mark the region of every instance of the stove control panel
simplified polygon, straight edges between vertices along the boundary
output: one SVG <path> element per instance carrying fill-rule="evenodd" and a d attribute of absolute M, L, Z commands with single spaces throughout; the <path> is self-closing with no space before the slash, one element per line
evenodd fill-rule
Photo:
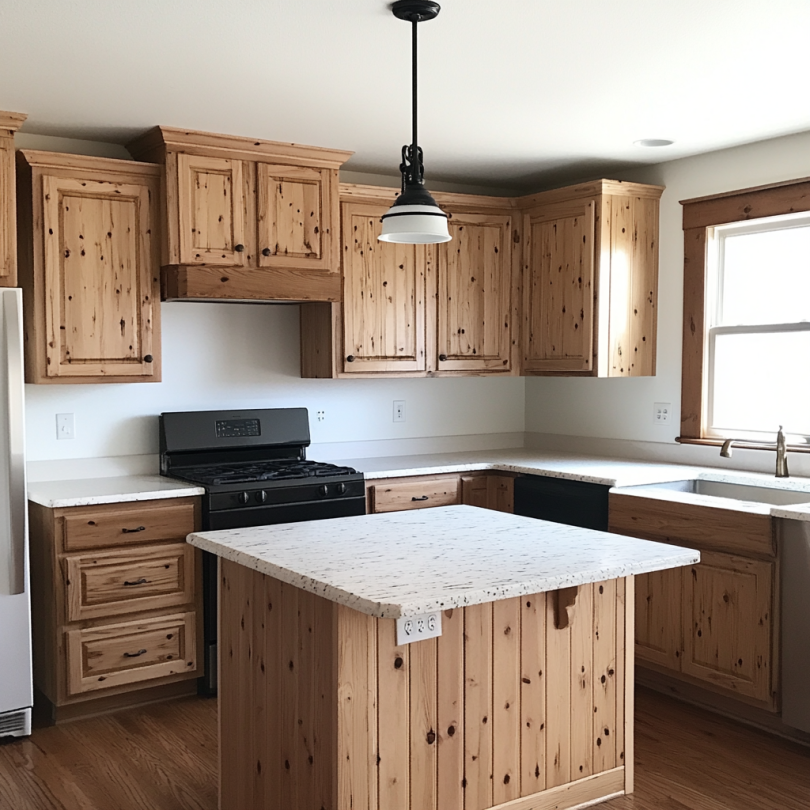
<path fill-rule="evenodd" d="M 216 432 L 217 438 L 230 438 L 257 437 L 261 435 L 260 423 L 258 419 L 236 419 L 232 420 L 216 420 Z"/>

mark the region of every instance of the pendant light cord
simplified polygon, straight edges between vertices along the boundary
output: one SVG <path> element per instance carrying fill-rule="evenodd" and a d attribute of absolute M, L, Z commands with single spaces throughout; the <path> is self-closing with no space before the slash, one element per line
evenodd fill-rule
<path fill-rule="evenodd" d="M 417 101 L 418 97 L 417 64 L 417 35 L 418 17 L 413 19 L 412 24 L 412 125 L 413 129 L 412 138 L 413 159 L 418 159 L 417 123 L 418 107 Z"/>

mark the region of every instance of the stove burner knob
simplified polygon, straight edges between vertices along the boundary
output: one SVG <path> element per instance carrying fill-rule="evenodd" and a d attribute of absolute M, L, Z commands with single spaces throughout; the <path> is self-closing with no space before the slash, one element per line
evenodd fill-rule
<path fill-rule="evenodd" d="M 328 486 L 324 484 L 325 485 L 321 485 L 318 489 L 318 494 L 323 497 L 328 496 L 329 492 Z"/>
<path fill-rule="evenodd" d="M 339 495 L 343 495 L 346 494 L 347 488 L 346 484 L 344 483 L 339 483 L 336 488 Z"/>
<path fill-rule="evenodd" d="M 255 493 L 255 500 L 260 503 L 265 503 L 268 497 L 267 492 L 262 490 Z"/>
<path fill-rule="evenodd" d="M 248 504 L 249 500 L 249 492 L 243 492 L 238 494 L 237 499 L 240 504 L 244 505 Z"/>

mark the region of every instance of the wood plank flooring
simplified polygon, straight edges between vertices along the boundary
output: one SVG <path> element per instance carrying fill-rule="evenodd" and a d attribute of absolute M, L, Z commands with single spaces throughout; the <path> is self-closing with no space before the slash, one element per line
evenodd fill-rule
<path fill-rule="evenodd" d="M 0 810 L 217 810 L 216 701 L 190 698 L 34 731 L 31 739 L 0 744 Z M 641 688 L 636 695 L 636 794 L 600 805 L 608 810 L 808 810 L 810 806 L 810 750 Z"/>

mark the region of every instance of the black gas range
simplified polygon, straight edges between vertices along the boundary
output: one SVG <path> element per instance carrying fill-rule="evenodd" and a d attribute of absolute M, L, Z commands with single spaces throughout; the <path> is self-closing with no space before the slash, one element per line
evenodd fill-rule
<path fill-rule="evenodd" d="M 365 514 L 365 488 L 363 474 L 353 468 L 312 461 L 305 457 L 310 441 L 308 411 L 304 408 L 163 413 L 160 417 L 160 450 L 161 474 L 203 486 L 207 492 L 203 498 L 202 530 L 230 529 Z M 205 671 L 202 690 L 207 693 L 216 692 L 217 588 L 217 557 L 203 554 L 204 634 L 204 657 Z"/>

